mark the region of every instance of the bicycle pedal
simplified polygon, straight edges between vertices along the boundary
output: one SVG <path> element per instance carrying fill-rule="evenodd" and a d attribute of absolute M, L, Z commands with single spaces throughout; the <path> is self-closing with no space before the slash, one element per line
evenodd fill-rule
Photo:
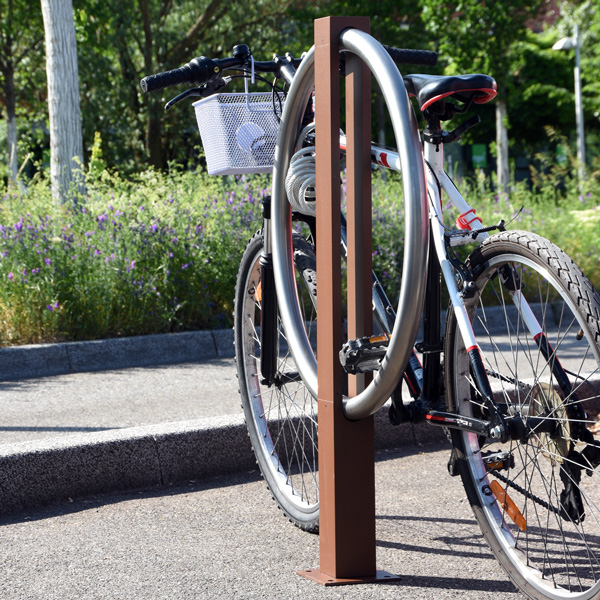
<path fill-rule="evenodd" d="M 502 470 L 507 470 L 514 467 L 514 458 L 510 452 L 506 451 L 490 451 L 481 453 L 482 459 L 487 469 L 499 471 Z"/>
<path fill-rule="evenodd" d="M 343 346 L 339 354 L 340 362 L 346 372 L 352 374 L 371 372 L 379 369 L 380 363 L 386 353 L 390 338 L 387 334 L 377 336 L 365 337 L 347 341 Z"/>

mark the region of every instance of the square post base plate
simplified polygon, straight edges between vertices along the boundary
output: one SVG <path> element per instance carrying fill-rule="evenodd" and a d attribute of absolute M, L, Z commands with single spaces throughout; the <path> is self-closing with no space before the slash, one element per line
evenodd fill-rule
<path fill-rule="evenodd" d="M 325 586 L 332 586 L 349 585 L 373 583 L 393 582 L 401 580 L 400 576 L 391 574 L 382 570 L 376 570 L 376 575 L 346 578 L 337 578 L 322 572 L 318 569 L 297 570 L 297 574 Z"/>

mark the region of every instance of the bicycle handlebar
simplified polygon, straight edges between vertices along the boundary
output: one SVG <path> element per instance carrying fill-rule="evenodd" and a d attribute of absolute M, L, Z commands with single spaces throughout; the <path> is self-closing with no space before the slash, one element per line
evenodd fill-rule
<path fill-rule="evenodd" d="M 185 65 L 179 68 L 145 77 L 139 82 L 144 93 L 155 91 L 180 84 L 203 85 L 219 77 L 224 70 L 239 68 L 250 65 L 250 50 L 245 46 L 241 45 L 234 48 L 234 56 L 222 59 L 211 59 L 203 56 L 195 58 Z M 431 51 L 393 48 L 388 46 L 384 47 L 396 63 L 434 66 L 437 61 L 437 53 Z M 276 60 L 271 61 L 253 62 L 254 70 L 258 72 L 269 73 L 279 73 L 282 67 L 281 63 Z M 301 60 L 293 60 L 294 66 L 298 66 Z"/>
<path fill-rule="evenodd" d="M 143 78 L 140 83 L 142 89 L 145 93 L 162 89 L 168 87 L 183 83 L 198 84 L 204 83 L 220 72 L 223 69 L 213 60 L 203 56 L 194 59 L 182 67 L 172 70 L 148 76 Z"/>
<path fill-rule="evenodd" d="M 424 50 L 408 49 L 400 49 L 384 45 L 383 46 L 384 48 L 395 62 L 399 64 L 405 64 L 429 66 L 436 66 L 438 56 L 436 52 Z"/>

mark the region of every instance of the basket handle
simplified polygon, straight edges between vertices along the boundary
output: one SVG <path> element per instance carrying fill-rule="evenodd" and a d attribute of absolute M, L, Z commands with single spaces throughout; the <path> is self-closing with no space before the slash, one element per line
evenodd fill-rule
<path fill-rule="evenodd" d="M 248 78 L 244 76 L 244 83 L 246 98 L 247 110 L 251 111 L 249 100 Z M 255 82 L 255 77 L 254 60 L 253 55 L 250 55 L 251 69 L 251 82 L 254 86 Z"/>

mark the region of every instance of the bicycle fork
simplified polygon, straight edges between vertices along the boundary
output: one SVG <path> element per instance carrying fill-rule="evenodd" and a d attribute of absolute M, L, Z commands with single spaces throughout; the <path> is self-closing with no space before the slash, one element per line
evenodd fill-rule
<path fill-rule="evenodd" d="M 458 233 L 464 241 L 483 241 L 492 228 L 485 228 L 473 209 L 467 204 L 443 169 L 443 154 L 441 148 L 434 150 L 434 144 L 425 142 L 425 157 L 428 167 L 427 171 L 430 208 L 430 227 L 433 247 L 447 287 L 459 331 L 469 358 L 470 370 L 474 385 L 489 416 L 488 420 L 474 418 L 442 411 L 430 410 L 425 417 L 429 423 L 453 429 L 468 431 L 505 442 L 509 439 L 524 439 L 531 431 L 553 433 L 556 425 L 551 418 L 528 416 L 526 422 L 518 415 L 509 416 L 504 414 L 494 399 L 488 375 L 465 303 L 465 299 L 477 292 L 471 274 L 458 267 L 458 276 L 448 252 L 452 236 L 443 230 L 441 210 L 441 189 L 444 189 L 460 212 L 459 225 L 464 231 Z M 508 272 L 504 274 L 508 290 L 524 324 L 538 345 L 541 353 L 551 366 L 552 372 L 564 393 L 573 396 L 572 388 L 567 376 L 546 337 L 534 313 L 520 291 L 520 282 L 511 267 L 507 265 Z M 430 257 L 429 261 L 435 261 L 436 257 Z M 459 290 L 459 280 L 462 286 Z"/>

